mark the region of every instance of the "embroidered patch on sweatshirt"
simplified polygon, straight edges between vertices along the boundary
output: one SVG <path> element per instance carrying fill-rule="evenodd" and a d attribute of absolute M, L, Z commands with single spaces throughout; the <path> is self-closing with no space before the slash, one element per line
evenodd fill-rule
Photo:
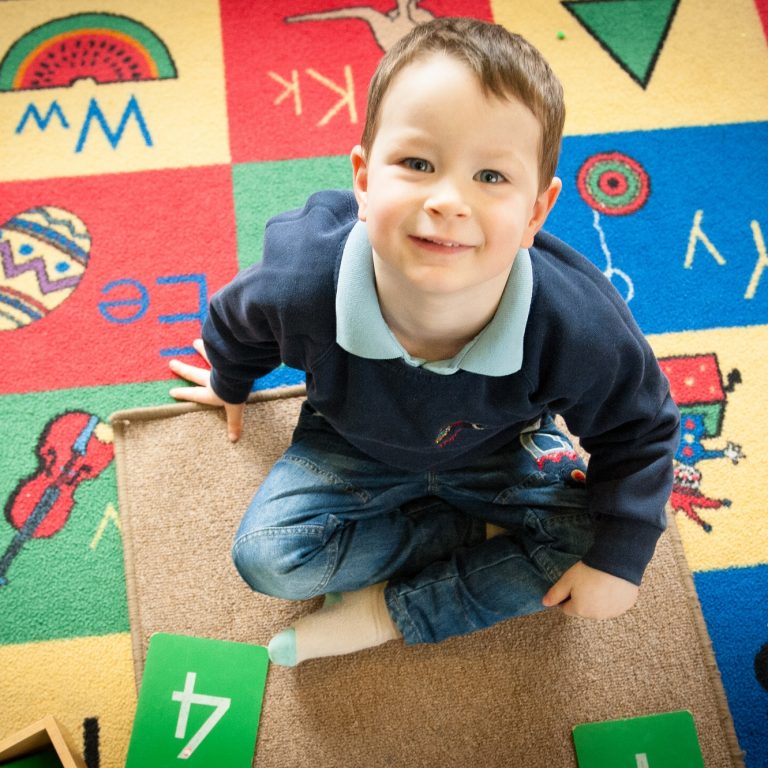
<path fill-rule="evenodd" d="M 459 434 L 463 431 L 468 429 L 477 430 L 483 430 L 487 427 L 481 424 L 465 421 L 457 421 L 441 429 L 434 441 L 438 448 L 443 448 L 455 441 Z"/>

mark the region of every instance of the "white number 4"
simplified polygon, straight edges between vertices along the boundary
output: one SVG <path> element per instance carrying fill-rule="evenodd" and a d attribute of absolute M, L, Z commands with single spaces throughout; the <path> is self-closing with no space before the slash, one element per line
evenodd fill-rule
<path fill-rule="evenodd" d="M 231 698 L 203 695 L 194 693 L 196 678 L 196 673 L 188 672 L 186 676 L 185 687 L 183 691 L 174 691 L 172 695 L 173 700 L 181 703 L 175 734 L 176 739 L 186 738 L 187 727 L 191 704 L 216 707 L 212 713 L 184 747 L 178 756 L 178 759 L 188 759 L 206 738 L 228 710 L 231 703 Z"/>

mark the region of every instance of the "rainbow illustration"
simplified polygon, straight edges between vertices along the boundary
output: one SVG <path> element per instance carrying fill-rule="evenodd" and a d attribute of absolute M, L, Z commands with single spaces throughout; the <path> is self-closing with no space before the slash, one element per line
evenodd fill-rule
<path fill-rule="evenodd" d="M 125 16 L 106 13 L 83 13 L 48 21 L 25 34 L 12 45 L 0 63 L 0 92 L 62 87 L 69 87 L 78 79 L 91 78 L 100 84 L 177 78 L 177 70 L 166 45 L 155 33 L 143 24 Z"/>

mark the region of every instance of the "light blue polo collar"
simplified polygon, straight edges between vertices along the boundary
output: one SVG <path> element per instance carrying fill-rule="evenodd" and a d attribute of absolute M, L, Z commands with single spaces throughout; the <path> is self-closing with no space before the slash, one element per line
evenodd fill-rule
<path fill-rule="evenodd" d="M 522 365 L 524 335 L 532 297 L 532 271 L 530 255 L 527 249 L 519 249 L 498 308 L 491 322 L 451 360 L 429 361 L 413 357 L 399 343 L 382 316 L 376 291 L 372 252 L 364 222 L 357 222 L 351 231 L 343 251 L 336 294 L 337 343 L 350 354 L 369 359 L 404 359 L 407 364 L 442 374 L 452 374 L 459 370 L 489 376 L 505 376 L 517 372 Z"/>

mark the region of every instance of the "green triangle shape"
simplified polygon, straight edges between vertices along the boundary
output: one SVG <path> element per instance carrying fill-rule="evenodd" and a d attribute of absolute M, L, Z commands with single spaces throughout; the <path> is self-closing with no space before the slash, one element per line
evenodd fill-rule
<path fill-rule="evenodd" d="M 570 0 L 562 4 L 636 82 L 645 88 L 649 81 L 680 0 Z"/>

